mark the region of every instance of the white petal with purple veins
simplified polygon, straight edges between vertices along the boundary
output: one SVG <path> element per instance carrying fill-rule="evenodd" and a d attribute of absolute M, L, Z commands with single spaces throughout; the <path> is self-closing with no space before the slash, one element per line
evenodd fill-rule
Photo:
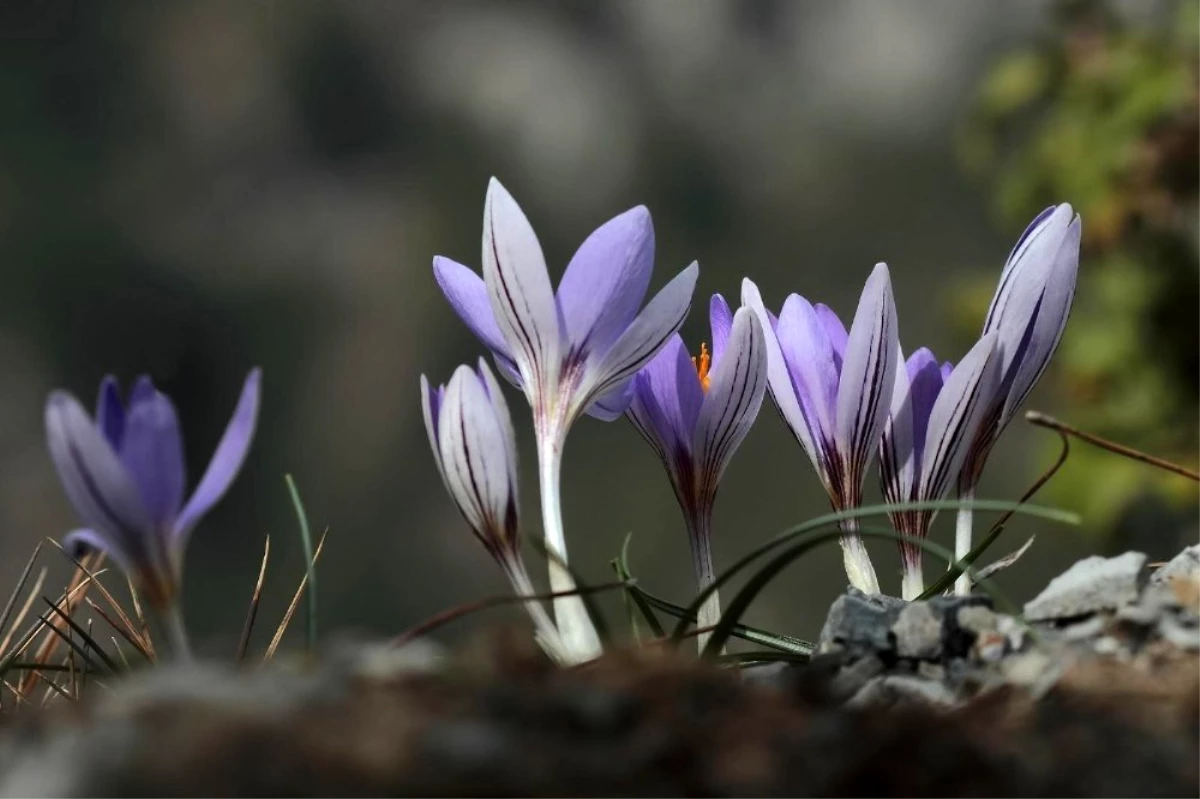
<path fill-rule="evenodd" d="M 494 177 L 489 184 L 484 212 L 483 277 L 498 326 L 519 371 L 527 394 L 555 391 L 558 376 L 562 334 L 557 306 L 541 248 L 533 229 L 516 202 Z"/>
<path fill-rule="evenodd" d="M 837 440 L 851 478 L 860 482 L 865 473 L 869 458 L 877 449 L 892 399 L 899 348 L 895 306 L 887 266 L 881 263 L 876 266 L 866 284 L 851 328 L 839 384 L 836 417 Z"/>
<path fill-rule="evenodd" d="M 710 384 L 695 426 L 693 452 L 706 493 L 714 492 L 735 451 L 747 435 L 757 416 L 766 390 L 767 376 L 765 335 L 757 315 L 749 308 L 740 308 L 735 315 L 728 344 L 722 358 L 710 375 Z"/>

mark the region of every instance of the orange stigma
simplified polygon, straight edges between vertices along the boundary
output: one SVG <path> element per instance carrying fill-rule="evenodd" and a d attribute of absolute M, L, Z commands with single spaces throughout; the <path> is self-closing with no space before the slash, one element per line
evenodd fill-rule
<path fill-rule="evenodd" d="M 706 344 L 702 343 L 699 356 L 691 359 L 698 375 L 703 392 L 708 392 L 710 384 L 709 370 L 711 363 L 711 357 L 707 348 Z"/>

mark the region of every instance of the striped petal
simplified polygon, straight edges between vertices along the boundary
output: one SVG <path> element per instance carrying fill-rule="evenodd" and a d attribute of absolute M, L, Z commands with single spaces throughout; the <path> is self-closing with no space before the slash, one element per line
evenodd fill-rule
<path fill-rule="evenodd" d="M 64 392 L 56 391 L 50 395 L 44 412 L 49 451 L 69 499 L 84 523 L 94 534 L 87 539 L 87 545 L 113 553 L 118 559 L 133 565 L 132 573 L 159 568 L 162 564 L 153 555 L 159 549 L 153 539 L 155 531 L 149 515 L 143 505 L 136 485 L 103 435 L 75 398 Z"/>
<path fill-rule="evenodd" d="M 878 447 L 893 395 L 899 348 L 896 312 L 887 266 L 881 263 L 877 265 L 866 283 L 850 332 L 838 390 L 836 420 L 836 439 L 847 473 L 845 477 L 847 488 L 860 487 L 870 458 Z"/>
<path fill-rule="evenodd" d="M 917 468 L 914 447 L 914 422 L 913 399 L 908 369 L 896 369 L 889 415 L 881 440 L 879 459 L 879 473 L 885 500 L 889 503 L 910 502 L 916 490 Z M 897 521 L 904 513 L 892 515 L 893 522 L 901 531 L 905 527 Z M 897 346 L 897 362 L 903 362 L 903 349 Z"/>
<path fill-rule="evenodd" d="M 489 183 L 484 213 L 483 258 L 483 278 L 498 327 L 521 377 L 527 396 L 553 391 L 557 384 L 561 353 L 561 332 L 557 307 L 540 244 L 526 217 L 510 194 L 494 177 Z"/>
<path fill-rule="evenodd" d="M 469 268 L 448 258 L 437 256 L 432 263 L 435 279 L 450 305 L 471 331 L 493 354 L 501 369 L 508 375 L 520 375 L 509 348 L 502 334 L 491 306 L 487 288 L 482 278 Z M 519 376 L 513 381 L 520 385 Z"/>
<path fill-rule="evenodd" d="M 936 500 L 944 496 L 961 470 L 971 445 L 993 402 L 1000 380 L 1001 355 L 997 347 L 999 336 L 995 333 L 989 333 L 980 339 L 955 368 L 938 394 L 930 412 L 921 466 L 919 495 L 921 499 Z"/>
<path fill-rule="evenodd" d="M 515 482 L 510 472 L 510 458 L 504 431 L 482 381 L 469 366 L 460 366 L 449 381 L 439 416 L 438 442 L 448 490 L 470 527 L 489 551 L 498 559 L 511 552 L 515 542 L 507 538 L 511 514 L 515 531 L 515 501 L 511 490 Z"/>
<path fill-rule="evenodd" d="M 757 417 L 767 385 L 766 338 L 757 315 L 749 308 L 740 308 L 734 317 L 727 346 L 711 374 L 709 389 L 705 395 L 694 432 L 693 456 L 701 480 L 701 496 L 712 497 L 735 451 L 745 438 Z"/>

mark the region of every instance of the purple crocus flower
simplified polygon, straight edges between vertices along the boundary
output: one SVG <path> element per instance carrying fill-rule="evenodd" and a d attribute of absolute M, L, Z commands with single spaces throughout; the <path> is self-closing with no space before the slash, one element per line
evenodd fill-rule
<path fill-rule="evenodd" d="M 713 346 L 711 358 L 703 345 L 699 357 L 691 358 L 679 334 L 674 335 L 663 349 L 635 376 L 629 418 L 662 460 L 685 518 L 699 588 L 705 589 L 714 579 L 711 551 L 712 512 L 719 482 L 733 455 L 749 431 L 759 411 L 766 387 L 766 361 L 765 338 L 760 322 L 749 308 L 740 308 L 733 316 L 724 298 L 718 294 L 711 299 L 710 312 Z M 719 599 L 715 592 L 700 610 L 698 624 L 704 628 L 716 624 L 720 615 Z M 701 650 L 708 635 L 701 635 Z"/>
<path fill-rule="evenodd" d="M 941 500 L 957 476 L 994 397 L 998 385 L 1000 361 L 996 334 L 990 332 L 977 342 L 955 369 L 948 361 L 939 366 L 930 349 L 919 348 L 897 372 L 891 410 L 880 446 L 879 465 L 884 498 L 890 503 Z M 902 595 L 907 601 L 917 598 L 924 590 L 921 548 L 913 542 L 901 541 L 900 548 L 903 568 Z M 895 529 L 909 537 L 926 538 L 937 511 L 932 510 L 906 510 L 890 514 Z"/>
<path fill-rule="evenodd" d="M 184 552 L 192 530 L 228 489 L 242 466 L 255 430 L 260 394 L 260 369 L 250 371 L 232 417 L 197 488 L 185 503 L 186 478 L 183 444 L 175 408 L 168 397 L 156 389 L 148 376 L 138 377 L 124 405 L 115 378 L 107 376 L 101 384 L 95 419 L 66 391 L 51 392 L 44 412 L 49 449 L 66 493 L 85 526 L 66 535 L 63 546 L 76 557 L 88 550 L 103 551 L 124 570 L 150 604 L 163 613 L 174 614 L 181 583 Z"/>
<path fill-rule="evenodd" d="M 899 352 L 896 311 L 887 266 L 880 262 L 867 280 L 849 333 L 832 309 L 820 304 L 814 306 L 798 295 L 789 295 L 778 318 L 766 311 L 755 283 L 744 279 L 742 301 L 759 315 L 767 334 L 768 376 L 770 392 L 778 410 L 810 458 L 836 510 L 852 509 L 861 505 L 864 478 L 878 447 L 890 406 Z M 879 593 L 878 580 L 855 522 L 851 520 L 842 523 L 844 564 L 851 584 L 867 593 Z"/>
<path fill-rule="evenodd" d="M 477 371 L 462 365 L 453 374 L 448 385 L 432 387 L 424 375 L 420 379 L 425 424 L 436 464 L 445 486 L 475 536 L 501 567 L 519 596 L 532 596 L 535 592 L 524 564 L 520 549 L 517 459 L 515 439 L 510 415 L 498 383 L 482 358 Z M 556 661 L 567 663 L 590 659 L 592 652 L 585 652 L 578 658 L 573 658 L 541 604 L 531 598 L 526 606 L 534 622 L 539 642 Z"/>
<path fill-rule="evenodd" d="M 1043 374 L 1064 332 L 1076 286 L 1082 223 L 1068 203 L 1046 209 L 1034 219 L 1022 235 L 1007 260 L 985 321 L 983 334 L 995 333 L 1001 358 L 1001 374 L 999 388 L 969 452 L 959 479 L 958 492 L 962 499 L 973 500 L 984 465 L 993 445 Z M 960 559 L 971 550 L 973 514 L 969 508 L 959 510 L 955 552 Z M 964 573 L 955 585 L 959 594 L 970 593 L 970 579 Z"/>
<path fill-rule="evenodd" d="M 648 287 L 653 264 L 654 238 L 649 212 L 639 205 L 604 224 L 587 238 L 571 260 L 555 293 L 537 237 L 518 204 L 495 178 L 489 184 L 484 211 L 482 279 L 469 268 L 442 257 L 434 258 L 434 274 L 447 299 L 469 327 L 491 351 L 501 372 L 524 392 L 533 412 L 545 537 L 549 549 L 559 557 L 550 563 L 550 584 L 555 593 L 574 589 L 574 582 L 564 565 L 567 559 L 559 490 L 562 453 L 569 428 L 585 412 L 609 421 L 622 415 L 631 401 L 630 379 L 677 332 L 689 309 L 698 270 L 694 263 L 677 275 L 639 312 Z M 599 641 L 579 597 L 566 597 L 554 602 L 559 630 L 576 652 L 589 647 L 599 653 Z"/>

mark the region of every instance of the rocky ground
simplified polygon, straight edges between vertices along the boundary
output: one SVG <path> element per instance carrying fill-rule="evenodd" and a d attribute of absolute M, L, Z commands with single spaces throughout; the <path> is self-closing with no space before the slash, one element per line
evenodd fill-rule
<path fill-rule="evenodd" d="M 1141 553 L 1082 561 L 1057 578 L 1016 617 L 997 612 L 983 596 L 912 603 L 849 592 L 834 603 L 821 634 L 819 654 L 807 665 L 775 665 L 736 672 L 661 651 L 617 652 L 577 670 L 555 670 L 521 635 L 501 635 L 449 656 L 421 642 L 398 649 L 363 644 L 335 646 L 316 666 L 294 663 L 238 672 L 214 663 L 142 673 L 75 705 L 15 714 L 0 726 L 0 796 L 192 795 L 1061 795 L 1196 795 L 1200 787 L 1200 547 L 1191 547 L 1164 567 L 1152 570 Z"/>

